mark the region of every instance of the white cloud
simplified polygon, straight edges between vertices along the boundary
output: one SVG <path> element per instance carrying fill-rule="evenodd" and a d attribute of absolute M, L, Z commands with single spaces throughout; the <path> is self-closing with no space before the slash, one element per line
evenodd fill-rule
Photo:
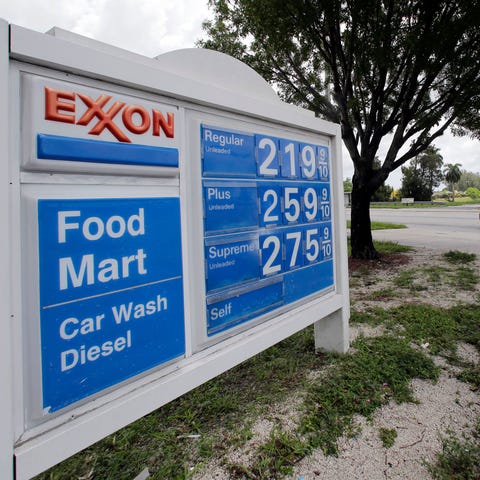
<path fill-rule="evenodd" d="M 435 144 L 443 157 L 445 163 L 459 163 L 462 169 L 473 172 L 480 172 L 480 141 L 471 139 L 467 137 L 455 137 L 448 133 L 436 141 Z"/>
<path fill-rule="evenodd" d="M 55 0 L 17 0 L 0 3 L 0 17 L 12 23 L 41 32 L 44 32 L 55 26 L 150 57 L 169 51 L 181 48 L 193 47 L 195 43 L 202 35 L 201 24 L 208 16 L 207 0 L 185 0 L 174 2 L 169 2 L 158 0 L 77 0 L 73 1 Z"/>

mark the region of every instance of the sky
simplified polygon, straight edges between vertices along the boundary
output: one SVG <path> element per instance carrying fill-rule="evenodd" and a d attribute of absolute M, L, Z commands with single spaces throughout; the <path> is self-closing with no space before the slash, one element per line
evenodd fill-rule
<path fill-rule="evenodd" d="M 40 32 L 45 32 L 55 26 L 140 54 L 151 57 L 173 50 L 194 47 L 196 41 L 204 35 L 201 25 L 203 21 L 211 15 L 207 5 L 207 0 L 178 0 L 174 1 L 160 0 L 0 0 L 0 17 L 12 23 Z M 447 134 L 435 142 L 435 146 L 439 149 L 445 163 L 460 163 L 463 170 L 480 173 L 480 141 L 472 140 L 467 137 L 460 138 Z M 343 178 L 353 177 L 353 165 L 345 149 L 343 155 Z M 401 171 L 398 169 L 391 174 L 386 183 L 397 189 L 401 184 Z M 382 159 L 382 148 L 378 158 Z"/>

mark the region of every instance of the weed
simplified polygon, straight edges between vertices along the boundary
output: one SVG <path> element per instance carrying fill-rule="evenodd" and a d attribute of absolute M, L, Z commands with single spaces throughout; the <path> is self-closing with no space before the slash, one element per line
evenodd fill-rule
<path fill-rule="evenodd" d="M 451 284 L 456 287 L 467 290 L 474 290 L 476 286 L 480 279 L 480 277 L 471 267 L 461 266 L 456 270 L 454 275 L 451 280 Z"/>
<path fill-rule="evenodd" d="M 449 262 L 453 264 L 464 264 L 471 263 L 476 260 L 476 254 L 472 253 L 467 253 L 456 250 L 451 250 L 443 254 L 443 257 Z"/>
<path fill-rule="evenodd" d="M 386 241 L 374 241 L 374 245 L 376 249 L 380 254 L 397 253 L 405 253 L 410 252 L 414 250 L 412 247 L 401 245 L 396 242 Z"/>
<path fill-rule="evenodd" d="M 372 221 L 371 224 L 371 231 L 375 230 L 396 229 L 403 229 L 407 228 L 407 226 L 402 224 L 398 224 L 386 222 L 382 222 Z M 347 219 L 347 228 L 351 228 L 351 221 Z"/>
<path fill-rule="evenodd" d="M 390 312 L 395 322 L 403 326 L 405 337 L 419 345 L 428 344 L 430 353 L 437 354 L 443 353 L 450 355 L 455 355 L 456 349 L 456 343 L 458 336 L 458 325 L 447 310 L 436 308 L 429 305 L 402 305 L 402 306 L 391 309 Z"/>
<path fill-rule="evenodd" d="M 310 452 L 310 446 L 295 435 L 275 429 L 270 433 L 270 438 L 257 449 L 255 457 L 250 467 L 246 467 L 240 464 L 229 464 L 228 468 L 231 473 L 247 477 L 253 480 L 269 479 L 292 474 L 293 466 Z"/>
<path fill-rule="evenodd" d="M 380 307 L 370 308 L 368 311 L 361 311 L 353 310 L 351 311 L 350 322 L 352 324 L 366 324 L 370 325 L 374 327 L 380 325 L 384 325 L 390 328 L 394 326 L 392 316 L 389 311 Z"/>
<path fill-rule="evenodd" d="M 391 448 L 394 444 L 398 434 L 396 429 L 391 429 L 383 428 L 383 427 L 379 429 L 379 437 L 382 442 L 383 447 L 386 448 Z"/>
<path fill-rule="evenodd" d="M 480 353 L 480 301 L 478 304 L 464 305 L 458 305 L 450 309 L 450 313 L 453 319 L 456 323 L 458 327 L 458 340 L 466 342 L 476 347 Z"/>
<path fill-rule="evenodd" d="M 374 240 L 374 246 L 378 253 L 382 254 L 401 253 L 406 253 L 414 251 L 414 248 L 404 245 L 398 244 L 397 242 L 387 241 L 382 241 Z M 348 255 L 351 256 L 351 246 L 350 237 L 348 237 L 347 240 Z"/>
<path fill-rule="evenodd" d="M 446 437 L 442 438 L 442 450 L 437 456 L 435 463 L 426 465 L 435 480 L 448 480 L 452 479 L 461 480 L 474 480 L 480 478 L 480 422 L 474 430 L 470 438 L 465 436 L 460 439 L 451 434 Z"/>
<path fill-rule="evenodd" d="M 456 269 L 454 269 L 438 266 L 432 266 L 419 269 L 408 269 L 400 271 L 394 279 L 393 282 L 395 286 L 409 290 L 413 292 L 418 291 L 427 290 L 429 285 L 436 287 L 446 283 L 465 290 L 475 290 L 476 284 L 480 281 L 480 277 L 473 268 L 459 264 Z"/>
<path fill-rule="evenodd" d="M 434 286 L 439 286 L 444 282 L 444 278 L 450 275 L 452 271 L 447 268 L 439 266 L 432 266 L 426 267 L 420 270 L 422 276 L 425 277 L 428 282 Z"/>
<path fill-rule="evenodd" d="M 463 368 L 463 370 L 458 377 L 461 381 L 468 383 L 472 386 L 472 390 L 476 391 L 480 390 L 480 365 L 470 364 Z"/>
<path fill-rule="evenodd" d="M 400 288 L 409 289 L 414 289 L 414 283 L 416 279 L 417 275 L 417 270 L 413 269 L 406 269 L 399 272 L 393 281 L 394 285 Z"/>
<path fill-rule="evenodd" d="M 398 402 L 414 401 L 409 385 L 411 379 L 417 377 L 435 380 L 438 375 L 438 370 L 430 359 L 421 352 L 412 348 L 406 340 L 386 335 L 380 337 L 357 339 L 354 343 L 355 353 L 340 358 L 326 377 L 321 379 L 319 383 L 309 386 L 305 404 L 306 411 L 301 423 L 301 431 L 307 438 L 313 448 L 320 447 L 327 454 L 337 454 L 337 439 L 351 428 L 354 415 L 359 414 L 369 418 L 377 408 L 393 399 Z"/>
<path fill-rule="evenodd" d="M 383 301 L 391 299 L 397 296 L 397 292 L 392 288 L 385 288 L 375 291 L 373 291 L 369 296 L 365 298 L 366 300 L 379 301 Z"/>

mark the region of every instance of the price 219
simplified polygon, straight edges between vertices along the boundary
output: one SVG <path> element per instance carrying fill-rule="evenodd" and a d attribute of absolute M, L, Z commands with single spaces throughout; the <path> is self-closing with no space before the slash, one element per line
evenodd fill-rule
<path fill-rule="evenodd" d="M 309 144 L 259 135 L 255 137 L 257 155 L 258 175 L 262 177 L 269 177 L 300 178 L 308 180 L 314 180 L 329 181 L 329 176 L 328 147 Z"/>

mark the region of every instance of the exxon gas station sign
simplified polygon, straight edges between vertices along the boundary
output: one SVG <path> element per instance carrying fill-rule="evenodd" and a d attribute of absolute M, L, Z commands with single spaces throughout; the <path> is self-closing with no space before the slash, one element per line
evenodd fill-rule
<path fill-rule="evenodd" d="M 67 199 L 63 193 L 64 185 L 50 185 L 48 193 L 44 194 L 44 185 L 29 185 L 24 191 L 26 216 L 36 218 L 37 231 L 36 245 L 27 246 L 38 254 L 39 305 L 31 310 L 40 313 L 41 403 L 42 415 L 46 415 L 184 354 L 185 342 L 180 205 L 178 196 L 146 196 L 135 191 L 126 197 L 124 192 L 103 197 L 97 186 L 94 195 L 85 194 L 85 187 L 72 185 Z M 141 166 L 178 167 L 179 148 L 175 136 L 175 113 L 158 104 L 110 92 L 27 74 L 22 80 L 28 116 L 24 116 L 24 124 L 32 123 L 28 131 L 32 154 L 25 162 L 31 168 L 48 169 L 50 165 L 68 172 L 70 162 L 95 171 L 95 164 Z M 29 298 L 37 294 L 37 287 L 32 283 L 30 290 Z M 33 417 L 40 411 L 34 402 L 31 407 Z"/>
<path fill-rule="evenodd" d="M 4 55 L 0 68 L 0 165 L 3 183 L 0 217 L 9 227 L 2 252 L 0 372 L 5 394 L 0 399 L 0 477 L 9 480 L 28 479 L 309 325 L 314 325 L 316 347 L 343 352 L 348 348 L 348 291 L 339 127 L 316 118 L 310 113 L 282 103 L 261 77 L 239 62 L 216 52 L 192 49 L 149 60 L 56 30 L 53 35 L 40 34 L 0 21 L 0 47 Z"/>

